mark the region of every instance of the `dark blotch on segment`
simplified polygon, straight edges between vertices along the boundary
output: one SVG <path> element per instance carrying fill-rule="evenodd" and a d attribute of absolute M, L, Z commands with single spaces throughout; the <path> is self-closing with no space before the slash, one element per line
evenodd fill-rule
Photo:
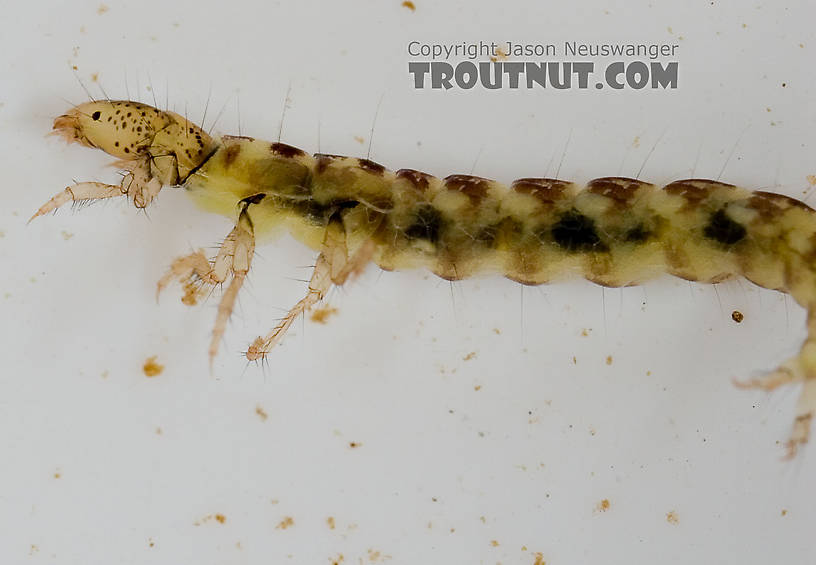
<path fill-rule="evenodd" d="M 511 190 L 523 194 L 527 194 L 534 197 L 544 204 L 552 204 L 561 199 L 565 196 L 567 190 L 573 183 L 556 179 L 542 178 L 522 178 L 514 181 L 511 185 Z"/>
<path fill-rule="evenodd" d="M 396 178 L 407 179 L 418 191 L 423 192 L 428 189 L 430 180 L 434 178 L 432 175 L 419 171 L 411 169 L 401 169 L 396 172 Z"/>
<path fill-rule="evenodd" d="M 315 172 L 319 174 L 323 173 L 327 169 L 331 162 L 337 159 L 341 159 L 346 158 L 338 155 L 317 153 L 313 155 L 316 160 Z"/>
<path fill-rule="evenodd" d="M 712 239 L 724 245 L 732 245 L 737 243 L 743 239 L 747 233 L 746 228 L 733 220 L 726 214 L 725 210 L 721 208 L 711 216 L 709 221 L 704 230 L 704 234 L 707 238 Z"/>
<path fill-rule="evenodd" d="M 564 214 L 561 218 L 551 229 L 551 233 L 554 240 L 560 247 L 569 251 L 606 251 L 606 247 L 602 242 L 596 230 L 594 221 L 574 209 Z"/>
<path fill-rule="evenodd" d="M 643 224 L 639 224 L 639 225 L 625 232 L 622 239 L 626 242 L 635 243 L 640 243 L 644 242 L 650 238 L 651 234 L 645 227 Z"/>
<path fill-rule="evenodd" d="M 228 147 L 225 152 L 224 161 L 226 166 L 230 166 L 237 158 L 239 153 L 241 152 L 241 147 L 239 144 L 235 144 Z"/>
<path fill-rule="evenodd" d="M 278 142 L 271 144 L 271 151 L 283 157 L 287 158 L 291 158 L 301 156 L 305 154 L 305 152 L 299 149 L 283 143 Z"/>
<path fill-rule="evenodd" d="M 450 175 L 444 179 L 445 187 L 449 190 L 453 190 L 458 191 L 466 195 L 470 200 L 472 204 L 477 205 L 486 197 L 490 184 L 490 180 L 479 177 L 468 175 Z"/>
<path fill-rule="evenodd" d="M 101 116 L 101 112 L 99 111 L 97 111 L 92 114 L 92 119 L 95 121 L 99 121 Z"/>
<path fill-rule="evenodd" d="M 641 188 L 651 186 L 650 183 L 634 179 L 623 177 L 605 177 L 592 180 L 587 186 L 586 191 L 603 196 L 612 200 L 622 208 L 630 204 L 636 194 Z"/>
<path fill-rule="evenodd" d="M 686 179 L 673 182 L 663 188 L 669 194 L 682 196 L 690 206 L 695 206 L 710 196 L 714 190 L 722 188 L 735 188 L 733 185 L 707 179 Z"/>
<path fill-rule="evenodd" d="M 406 237 L 410 239 L 425 239 L 435 244 L 439 241 L 443 220 L 441 213 L 429 205 L 419 207 L 415 217 L 415 221 L 405 230 Z"/>
<path fill-rule="evenodd" d="M 359 164 L 360 168 L 367 171 L 378 175 L 382 175 L 386 171 L 385 167 L 375 162 L 368 159 L 358 159 Z"/>

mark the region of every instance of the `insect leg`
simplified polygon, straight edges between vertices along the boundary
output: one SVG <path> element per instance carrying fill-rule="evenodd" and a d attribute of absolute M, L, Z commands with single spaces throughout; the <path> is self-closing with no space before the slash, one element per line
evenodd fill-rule
<path fill-rule="evenodd" d="M 232 272 L 232 281 L 222 296 L 218 307 L 216 320 L 209 348 L 209 357 L 211 367 L 214 358 L 217 353 L 221 339 L 225 331 L 227 322 L 233 310 L 238 293 L 244 282 L 249 271 L 254 253 L 255 242 L 253 226 L 247 213 L 248 203 L 243 208 L 236 225 L 227 238 L 231 252 L 231 259 L 227 268 L 228 256 L 223 247 L 216 258 L 213 269 L 216 276 L 220 276 L 219 271 L 225 268 Z"/>
<path fill-rule="evenodd" d="M 249 347 L 246 353 L 247 359 L 251 361 L 263 359 L 275 345 L 280 342 L 288 329 L 297 317 L 306 312 L 323 299 L 332 285 L 341 285 L 351 278 L 360 274 L 371 259 L 374 251 L 374 243 L 368 239 L 349 258 L 344 228 L 340 220 L 332 220 L 328 225 L 321 252 L 317 259 L 306 296 L 296 303 L 279 323 L 265 336 L 256 338 Z"/>
<path fill-rule="evenodd" d="M 77 202 L 110 198 L 125 195 L 120 186 L 107 184 L 96 182 L 82 182 L 66 188 L 62 191 L 54 196 L 47 202 L 38 209 L 36 213 L 32 216 L 29 222 L 38 217 L 55 210 L 67 202 Z"/>
<path fill-rule="evenodd" d="M 216 257 L 212 263 L 207 258 L 202 250 L 174 260 L 169 270 L 157 283 L 157 299 L 161 291 L 174 279 L 178 279 L 186 291 L 181 300 L 184 304 L 195 305 L 198 299 L 206 290 L 224 282 L 232 274 L 232 280 L 223 295 L 219 304 L 211 342 L 209 348 L 209 356 L 211 365 L 217 352 L 229 318 L 233 310 L 238 293 L 244 282 L 251 265 L 255 244 L 254 229 L 247 211 L 249 204 L 244 203 L 236 225 L 223 242 Z"/>
<path fill-rule="evenodd" d="M 786 444 L 788 458 L 794 457 L 800 446 L 806 444 L 810 437 L 811 423 L 816 413 L 816 309 L 812 305 L 808 311 L 808 329 L 809 335 L 802 346 L 798 355 L 786 361 L 773 371 L 754 379 L 744 382 L 736 382 L 738 387 L 760 389 L 766 391 L 771 391 L 781 386 L 801 382 L 802 387 L 796 408 L 796 415 L 791 434 Z"/>

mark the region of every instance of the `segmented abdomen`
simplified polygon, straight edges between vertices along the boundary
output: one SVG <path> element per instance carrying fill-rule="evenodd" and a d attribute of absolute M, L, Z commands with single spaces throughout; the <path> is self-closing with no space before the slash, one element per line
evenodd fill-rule
<path fill-rule="evenodd" d="M 370 160 L 319 154 L 313 156 L 285 144 L 257 141 L 250 138 L 224 137 L 220 148 L 185 184 L 209 208 L 230 213 L 240 200 L 255 196 L 250 213 L 258 231 L 283 225 L 316 250 L 328 221 L 333 217 L 343 220 L 350 246 L 372 238 L 378 246 L 374 259 L 385 270 L 426 267 L 444 279 L 455 280 L 486 272 L 499 273 L 518 282 L 535 285 L 577 274 L 599 284 L 615 287 L 637 284 L 664 272 L 690 280 L 714 283 L 734 275 L 742 275 L 762 286 L 790 292 L 800 303 L 809 304 L 816 298 L 816 284 L 811 267 L 816 259 L 816 222 L 813 210 L 800 201 L 778 194 L 753 192 L 711 180 L 680 180 L 661 188 L 636 179 L 610 177 L 593 180 L 582 189 L 570 182 L 544 178 L 517 179 L 508 187 L 495 181 L 467 175 L 454 175 L 441 179 L 409 168 L 393 172 Z"/>

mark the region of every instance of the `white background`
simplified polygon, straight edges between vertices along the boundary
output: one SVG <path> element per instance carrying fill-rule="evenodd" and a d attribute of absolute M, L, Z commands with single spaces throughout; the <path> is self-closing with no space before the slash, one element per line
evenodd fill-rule
<path fill-rule="evenodd" d="M 371 158 L 391 168 L 413 167 L 435 174 L 472 173 L 500 180 L 558 174 L 580 182 L 605 175 L 637 175 L 660 184 L 693 175 L 804 197 L 814 165 L 814 7 L 808 2 L 505 2 L 416 0 L 416 12 L 397 1 L 348 0 L 341 2 L 116 2 L 17 3 L 0 6 L 0 146 L 4 175 L 0 196 L 0 563 L 326 564 L 343 556 L 344 562 L 533 564 L 539 551 L 547 563 L 813 563 L 816 483 L 816 444 L 791 462 L 781 462 L 797 392 L 794 387 L 769 394 L 736 390 L 730 382 L 771 368 L 796 350 L 804 337 L 803 312 L 791 299 L 740 280 L 710 287 L 667 278 L 641 287 L 613 291 L 579 281 L 532 289 L 495 277 L 450 284 L 422 272 L 382 273 L 374 269 L 329 297 L 338 312 L 326 325 L 299 321 L 264 369 L 246 364 L 239 353 L 302 295 L 315 255 L 286 237 L 261 247 L 211 375 L 205 358 L 218 295 L 197 308 L 184 307 L 174 286 L 155 304 L 153 286 L 175 256 L 221 241 L 230 221 L 198 211 L 180 190 L 165 189 L 147 217 L 124 203 L 109 202 L 24 223 L 39 205 L 74 180 L 116 181 L 106 155 L 46 137 L 54 117 L 87 98 L 70 67 L 95 97 L 154 99 L 199 121 L 209 98 L 207 128 L 223 106 L 216 130 L 276 140 L 287 90 L 290 98 L 281 140 L 311 151 L 365 156 L 378 103 Z M 509 41 L 523 42 L 677 42 L 680 79 L 677 91 L 416 91 L 407 72 L 407 42 Z M 159 377 L 145 378 L 141 365 L 153 354 L 166 369 Z M 730 320 L 734 308 L 746 315 L 742 325 Z"/>

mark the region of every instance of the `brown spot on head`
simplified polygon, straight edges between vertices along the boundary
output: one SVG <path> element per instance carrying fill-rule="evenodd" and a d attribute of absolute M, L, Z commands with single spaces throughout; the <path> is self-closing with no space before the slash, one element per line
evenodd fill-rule
<path fill-rule="evenodd" d="M 589 192 L 603 196 L 613 200 L 618 207 L 624 207 L 630 204 L 639 189 L 652 186 L 651 184 L 640 180 L 622 177 L 605 177 L 590 181 L 586 188 Z"/>
<path fill-rule="evenodd" d="M 736 188 L 732 185 L 708 179 L 686 179 L 673 182 L 663 188 L 668 193 L 674 195 L 682 196 L 690 206 L 696 206 L 710 196 L 716 189 L 723 188 Z"/>
<path fill-rule="evenodd" d="M 272 152 L 283 157 L 288 158 L 292 158 L 301 156 L 305 154 L 305 152 L 299 149 L 283 143 L 278 142 L 276 143 L 272 143 L 270 148 Z"/>
<path fill-rule="evenodd" d="M 232 144 L 227 147 L 224 156 L 224 162 L 225 166 L 229 166 L 236 160 L 238 156 L 241 151 L 241 144 Z"/>
<path fill-rule="evenodd" d="M 421 192 L 425 192 L 429 186 L 430 180 L 434 178 L 433 176 L 423 172 L 411 169 L 401 169 L 396 172 L 396 177 L 399 178 L 405 179 L 410 182 L 412 186 Z"/>
<path fill-rule="evenodd" d="M 377 175 L 383 175 L 385 171 L 385 167 L 375 162 L 368 159 L 358 159 L 358 161 L 360 168 L 367 171 Z"/>
<path fill-rule="evenodd" d="M 446 189 L 459 192 L 465 194 L 470 200 L 472 204 L 477 205 L 486 197 L 490 186 L 490 180 L 479 177 L 468 175 L 450 175 L 444 179 L 444 185 Z"/>
<path fill-rule="evenodd" d="M 564 198 L 568 188 L 573 184 L 569 182 L 555 179 L 545 178 L 522 178 L 514 181 L 511 185 L 511 190 L 521 194 L 529 194 L 545 204 L 552 204 L 559 200 Z"/>

